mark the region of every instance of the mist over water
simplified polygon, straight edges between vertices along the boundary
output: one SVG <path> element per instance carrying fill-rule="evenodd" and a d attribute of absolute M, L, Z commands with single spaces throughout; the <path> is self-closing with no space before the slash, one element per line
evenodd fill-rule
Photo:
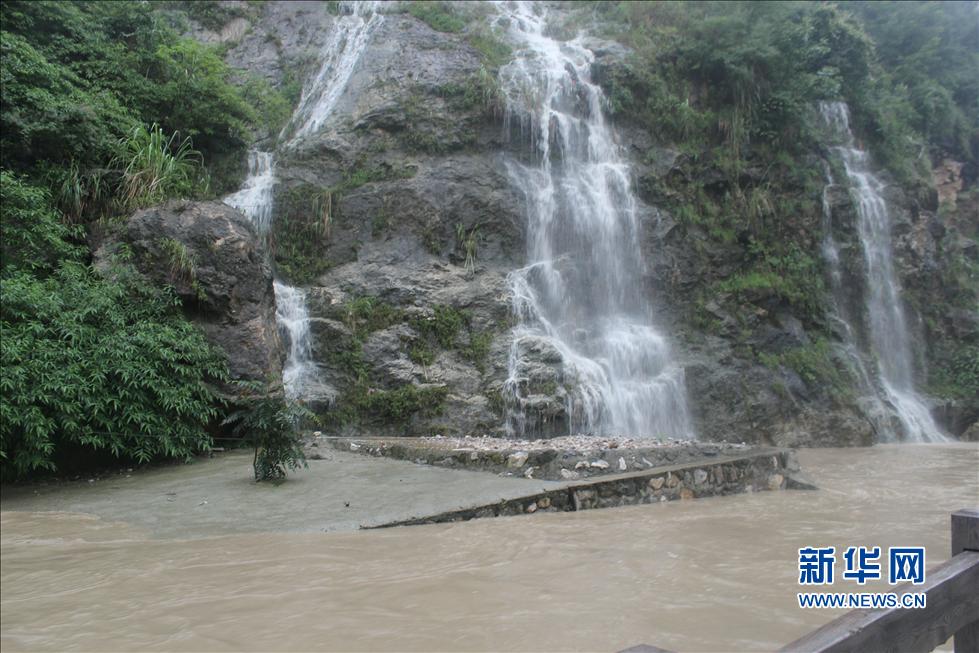
<path fill-rule="evenodd" d="M 513 61 L 501 70 L 500 77 L 506 97 L 510 133 L 518 133 L 531 146 L 525 157 L 512 156 L 506 161 L 511 181 L 527 200 L 527 266 L 512 273 L 509 279 L 513 313 L 520 323 L 514 329 L 504 396 L 507 404 L 507 432 L 516 436 L 537 435 L 546 430 L 546 416 L 540 416 L 539 365 L 531 356 L 559 362 L 570 432 L 609 435 L 692 437 L 693 431 L 687 407 L 683 371 L 672 359 L 668 339 L 655 328 L 642 285 L 644 262 L 639 246 L 639 227 L 630 169 L 603 114 L 605 96 L 589 77 L 594 54 L 579 41 L 560 42 L 547 36 L 547 10 L 532 2 L 500 3 L 498 24 L 517 47 Z"/>
<path fill-rule="evenodd" d="M 858 147 L 849 124 L 849 109 L 843 102 L 826 102 L 819 105 L 824 122 L 832 129 L 839 144 L 832 147 L 842 162 L 858 216 L 858 232 L 863 252 L 865 289 L 864 306 L 865 338 L 869 354 L 876 363 L 875 413 L 883 410 L 896 416 L 900 427 L 896 432 L 885 419 L 874 419 L 885 440 L 901 440 L 913 442 L 939 442 L 947 439 L 932 417 L 926 403 L 915 390 L 911 340 L 901 302 L 901 290 L 893 262 L 894 258 L 891 237 L 891 221 L 886 202 L 881 194 L 885 184 L 871 171 L 868 153 Z M 829 225 L 827 233 L 823 248 L 831 269 L 835 294 L 841 294 L 838 250 Z M 851 348 L 855 349 L 857 340 L 852 320 L 837 309 Z M 856 369 L 861 377 L 867 377 L 858 355 Z"/>

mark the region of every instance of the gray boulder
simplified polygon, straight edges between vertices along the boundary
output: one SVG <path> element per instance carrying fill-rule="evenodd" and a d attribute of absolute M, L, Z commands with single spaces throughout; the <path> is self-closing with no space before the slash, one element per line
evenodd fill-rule
<path fill-rule="evenodd" d="M 125 245 L 132 255 L 130 259 L 136 270 L 158 286 L 172 286 L 188 317 L 202 329 L 210 341 L 226 353 L 232 379 L 279 385 L 281 379 L 284 354 L 275 319 L 275 304 L 271 270 L 259 239 L 248 219 L 237 210 L 218 202 L 171 201 L 163 205 L 138 211 L 129 218 L 121 230 L 107 239 L 96 252 L 96 267 L 106 271 Z"/>

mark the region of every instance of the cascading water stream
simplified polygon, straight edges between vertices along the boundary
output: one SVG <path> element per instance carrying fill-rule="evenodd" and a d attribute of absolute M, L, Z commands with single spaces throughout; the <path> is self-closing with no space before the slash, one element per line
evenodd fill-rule
<path fill-rule="evenodd" d="M 316 378 L 316 369 L 311 356 L 309 324 L 304 292 L 300 289 L 289 286 L 277 280 L 273 284 L 276 301 L 276 321 L 288 336 L 289 349 L 283 369 L 283 384 L 287 398 L 302 399 L 309 383 Z M 271 226 L 276 179 L 273 154 L 254 150 L 248 154 L 249 173 L 239 191 L 225 198 L 224 202 L 242 211 L 252 222 L 261 237 L 266 237 Z"/>
<path fill-rule="evenodd" d="M 829 165 L 824 162 L 824 171 L 827 182 L 822 194 L 823 234 L 822 253 L 829 267 L 832 304 L 832 311 L 829 317 L 842 335 L 842 341 L 837 348 L 857 382 L 861 394 L 857 400 L 862 412 L 871 422 L 877 432 L 886 432 L 888 428 L 886 422 L 891 412 L 880 398 L 874 378 L 868 370 L 858 344 L 857 335 L 853 327 L 854 321 L 849 314 L 845 298 L 844 282 L 840 259 L 840 247 L 833 234 L 832 211 L 829 195 L 831 190 L 837 186 Z"/>
<path fill-rule="evenodd" d="M 339 2 L 340 17 L 335 25 L 329 41 L 321 53 L 321 65 L 315 77 L 304 87 L 296 110 L 280 137 L 284 137 L 289 129 L 295 129 L 289 143 L 293 143 L 306 136 L 313 134 L 325 123 L 344 91 L 356 65 L 367 46 L 371 34 L 383 21 L 383 16 L 379 11 L 381 2 L 377 1 Z"/>
<path fill-rule="evenodd" d="M 264 236 L 269 231 L 271 224 L 274 189 L 276 181 L 275 176 L 273 155 L 269 152 L 250 150 L 248 154 L 248 174 L 240 190 L 226 197 L 224 202 L 242 211 L 252 222 L 259 234 Z"/>
<path fill-rule="evenodd" d="M 933 442 L 947 440 L 914 388 L 911 341 L 901 303 L 900 286 L 893 264 L 890 217 L 882 192 L 885 184 L 871 172 L 868 154 L 858 147 L 850 127 L 848 106 L 841 102 L 827 102 L 820 105 L 822 117 L 840 143 L 832 148 L 842 161 L 857 210 L 859 235 L 864 261 L 866 339 L 870 354 L 876 361 L 880 403 L 889 407 L 900 423 L 902 432 L 897 438 L 884 422 L 874 420 L 887 439 L 901 439 L 913 442 Z M 839 287 L 836 281 L 840 276 L 839 257 L 831 231 L 831 224 L 827 224 L 827 232 L 824 247 L 834 280 L 834 290 L 838 295 Z M 855 349 L 856 338 L 849 319 L 841 312 L 840 317 Z"/>
<path fill-rule="evenodd" d="M 693 433 L 687 407 L 683 370 L 671 358 L 668 341 L 653 328 L 651 309 L 645 300 L 641 281 L 644 265 L 640 250 L 636 201 L 631 188 L 631 174 L 602 112 L 606 101 L 601 88 L 589 80 L 594 54 L 579 41 L 560 42 L 546 35 L 546 8 L 525 1 L 499 4 L 499 23 L 518 47 L 515 60 L 501 69 L 500 78 L 506 95 L 508 124 L 517 119 L 522 135 L 529 135 L 532 153 L 523 160 L 513 157 L 506 161 L 511 181 L 526 198 L 528 265 L 509 276 L 513 312 L 520 323 L 514 329 L 504 396 L 508 406 L 507 431 L 518 436 L 546 433 L 548 416 L 540 410 L 540 358 L 559 364 L 569 431 L 612 435 L 691 437 Z"/>
<path fill-rule="evenodd" d="M 304 138 L 314 134 L 326 121 L 344 90 L 356 65 L 366 48 L 370 35 L 384 19 L 378 11 L 380 3 L 376 2 L 340 2 L 339 7 L 341 15 L 336 21 L 330 39 L 321 51 L 322 64 L 316 76 L 304 87 L 298 107 L 278 138 L 283 139 L 290 128 L 295 130 L 285 147 L 294 146 Z M 289 349 L 283 371 L 283 380 L 286 396 L 292 399 L 305 399 L 310 386 L 316 382 L 318 371 L 312 356 L 306 294 L 303 290 L 275 280 L 276 322 L 288 333 Z M 276 183 L 275 159 L 271 152 L 253 150 L 248 153 L 248 175 L 239 191 L 225 198 L 224 202 L 240 210 L 252 221 L 260 235 L 264 237 L 271 227 Z"/>

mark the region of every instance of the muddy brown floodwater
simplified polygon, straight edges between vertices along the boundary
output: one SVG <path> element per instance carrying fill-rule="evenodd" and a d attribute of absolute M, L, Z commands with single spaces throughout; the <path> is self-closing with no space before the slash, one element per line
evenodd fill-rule
<path fill-rule="evenodd" d="M 979 504 L 979 445 L 957 444 L 800 451 L 801 464 L 822 490 L 771 492 L 605 510 L 483 520 L 453 524 L 329 534 L 263 533 L 187 539 L 154 539 L 134 527 L 77 513 L 2 512 L 0 543 L 0 644 L 3 650 L 156 650 L 613 651 L 642 642 L 679 651 L 771 651 L 842 613 L 838 610 L 802 610 L 797 607 L 798 548 L 809 545 L 926 545 L 929 569 L 948 558 L 950 511 Z M 886 581 L 865 591 L 887 590 Z"/>

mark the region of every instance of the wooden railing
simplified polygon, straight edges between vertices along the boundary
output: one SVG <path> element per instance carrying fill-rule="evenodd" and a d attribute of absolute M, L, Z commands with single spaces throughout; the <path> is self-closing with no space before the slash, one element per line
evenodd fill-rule
<path fill-rule="evenodd" d="M 963 509 L 951 514 L 952 559 L 928 572 L 925 584 L 900 586 L 895 593 L 913 592 L 926 594 L 926 607 L 915 609 L 894 608 L 854 610 L 780 649 L 781 653 L 873 653 L 880 652 L 923 653 L 933 650 L 954 636 L 954 653 L 979 653 L 979 509 Z M 667 653 L 663 649 L 641 644 L 620 653 Z"/>

